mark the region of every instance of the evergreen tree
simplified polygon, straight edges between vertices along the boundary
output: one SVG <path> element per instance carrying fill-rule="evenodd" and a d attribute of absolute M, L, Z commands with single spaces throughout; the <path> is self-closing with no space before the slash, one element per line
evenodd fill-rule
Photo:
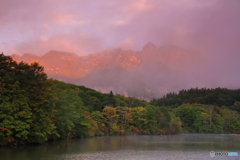
<path fill-rule="evenodd" d="M 110 91 L 108 99 L 108 106 L 113 107 L 117 106 L 116 105 L 116 101 L 112 91 Z"/>

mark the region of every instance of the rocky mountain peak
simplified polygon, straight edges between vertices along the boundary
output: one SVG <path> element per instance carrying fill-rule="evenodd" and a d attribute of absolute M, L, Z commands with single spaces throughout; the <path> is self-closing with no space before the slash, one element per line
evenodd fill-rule
<path fill-rule="evenodd" d="M 99 91 L 105 91 L 109 86 L 114 87 L 106 91 L 112 90 L 118 94 L 122 94 L 126 92 L 128 96 L 138 97 L 151 98 L 158 94 L 162 94 L 165 89 L 171 88 L 171 84 L 166 83 L 171 79 L 178 78 L 180 77 L 174 77 L 173 73 L 177 73 L 176 76 L 183 75 L 194 66 L 196 66 L 201 62 L 201 58 L 196 57 L 191 51 L 177 47 L 168 46 L 159 48 L 150 42 L 144 46 L 142 51 L 134 51 L 118 49 L 111 50 L 94 53 L 86 56 L 79 56 L 73 53 L 56 51 L 51 51 L 40 57 L 30 55 L 26 55 L 21 57 L 16 55 L 12 57 L 14 60 L 27 62 L 28 63 L 37 62 L 45 68 L 45 71 L 49 77 L 54 78 L 79 85 L 84 85 L 91 88 L 99 89 Z M 182 87 L 183 83 L 178 85 Z"/>

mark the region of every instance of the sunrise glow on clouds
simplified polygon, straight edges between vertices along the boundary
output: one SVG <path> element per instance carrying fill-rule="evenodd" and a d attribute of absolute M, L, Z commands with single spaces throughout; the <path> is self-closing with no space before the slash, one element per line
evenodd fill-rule
<path fill-rule="evenodd" d="M 98 0 L 94 1 L 86 0 L 0 0 L 0 51 L 8 55 L 30 53 L 36 54 L 40 56 L 52 50 L 72 52 L 78 55 L 87 55 L 91 53 L 98 52 L 119 47 L 123 49 L 141 50 L 144 45 L 150 41 L 159 47 L 166 45 L 177 46 L 195 51 L 202 54 L 205 59 L 204 65 L 199 67 L 196 74 L 201 75 L 202 79 L 208 78 L 217 86 L 239 88 L 240 76 L 239 72 L 240 68 L 240 1 L 238 0 L 131 0 Z"/>
<path fill-rule="evenodd" d="M 223 52 L 219 55 L 223 55 L 227 52 L 239 52 L 240 22 L 240 2 L 237 0 L 177 0 L 173 1 L 157 0 L 114 0 L 116 1 L 103 0 L 94 1 L 84 0 L 1 0 L 0 11 L 0 49 L 6 54 L 19 53 L 17 54 L 32 53 L 42 55 L 51 50 L 55 50 L 73 52 L 79 55 L 85 55 L 110 48 L 122 47 L 124 49 L 128 49 L 141 50 L 142 46 L 151 41 L 158 46 L 167 45 L 175 45 L 199 50 L 199 51 L 212 53 Z"/>

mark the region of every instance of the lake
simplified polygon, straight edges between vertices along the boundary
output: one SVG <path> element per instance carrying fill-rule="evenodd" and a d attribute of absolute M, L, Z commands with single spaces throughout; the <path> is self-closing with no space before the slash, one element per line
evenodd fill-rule
<path fill-rule="evenodd" d="M 42 145 L 33 145 L 13 147 L 4 147 L 0 148 L 1 160 L 169 160 L 174 159 L 179 160 L 200 159 L 204 160 L 211 159 L 213 160 L 218 159 L 240 160 L 240 134 L 178 134 L 176 135 L 141 135 L 119 136 L 108 136 L 80 139 L 62 140 L 46 143 Z M 222 153 L 224 154 L 227 152 L 233 152 L 233 156 L 217 156 L 216 154 Z M 210 151 L 214 151 L 216 156 L 212 157 L 210 155 Z M 235 155 L 237 151 L 238 156 Z"/>

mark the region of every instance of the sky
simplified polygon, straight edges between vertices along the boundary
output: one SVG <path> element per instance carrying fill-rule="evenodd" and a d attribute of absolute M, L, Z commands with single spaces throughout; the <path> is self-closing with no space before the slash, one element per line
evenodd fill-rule
<path fill-rule="evenodd" d="M 158 46 L 169 45 L 175 45 L 188 48 L 193 48 L 203 52 L 228 52 L 236 52 L 232 54 L 239 54 L 240 34 L 240 0 L 173 0 L 169 1 L 163 0 L 97 0 L 98 1 L 89 0 L 0 0 L 0 49 L 6 54 L 18 53 L 16 54 L 32 53 L 42 55 L 51 50 L 73 52 L 79 55 L 85 55 L 107 49 L 120 47 L 126 49 L 141 50 L 143 46 L 150 41 Z"/>
<path fill-rule="evenodd" d="M 141 50 L 144 45 L 148 42 L 152 42 L 159 47 L 166 45 L 173 45 L 185 48 L 192 49 L 204 54 L 209 61 L 202 72 L 207 72 L 206 76 L 210 74 L 216 74 L 216 76 L 223 84 L 227 83 L 233 86 L 240 85 L 240 76 L 239 72 L 240 68 L 240 0 L 0 0 L 0 51 L 7 55 L 16 54 L 32 53 L 40 56 L 52 50 L 72 52 L 78 55 L 87 55 L 91 53 L 98 52 L 108 49 L 120 47 L 124 49 Z"/>
<path fill-rule="evenodd" d="M 148 42 L 152 42 L 159 47 L 166 45 L 173 45 L 185 48 L 192 49 L 204 54 L 212 62 L 206 66 L 223 76 L 220 81 L 230 81 L 226 79 L 231 76 L 240 81 L 239 71 L 240 67 L 240 0 L 173 0 L 169 1 L 165 0 L 89 0 L 0 0 L 0 51 L 7 55 L 16 54 L 32 53 L 40 56 L 52 50 L 72 52 L 80 56 L 109 49 L 116 48 L 139 50 Z M 234 83 L 238 83 L 235 79 Z"/>

